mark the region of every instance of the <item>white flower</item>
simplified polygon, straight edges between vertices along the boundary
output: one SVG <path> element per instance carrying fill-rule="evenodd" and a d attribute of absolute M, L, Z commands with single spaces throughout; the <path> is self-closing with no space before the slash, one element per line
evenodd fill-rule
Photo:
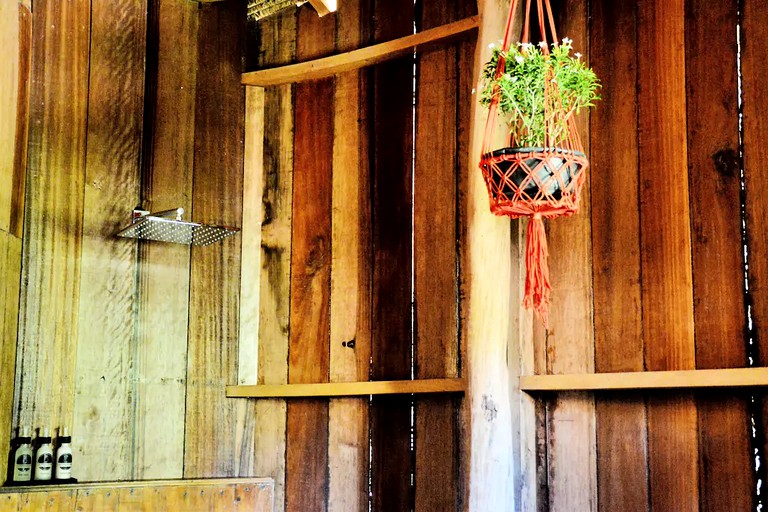
<path fill-rule="evenodd" d="M 523 57 L 519 55 L 515 56 L 515 58 L 516 62 L 517 60 L 517 63 L 521 64 L 525 61 L 524 57 Z"/>
<path fill-rule="evenodd" d="M 488 47 L 489 49 L 493 49 L 495 46 L 495 42 L 494 44 L 493 42 L 489 44 Z"/>
<path fill-rule="evenodd" d="M 476 93 L 476 89 L 474 88 L 472 88 L 471 94 L 474 95 Z"/>
<path fill-rule="evenodd" d="M 574 54 L 574 55 L 576 59 L 580 59 L 582 56 L 582 54 L 578 52 Z"/>
<path fill-rule="evenodd" d="M 547 47 L 547 43 L 543 41 L 542 41 L 538 43 L 538 46 L 542 48 L 542 49 Z"/>
<path fill-rule="evenodd" d="M 530 43 L 524 43 L 520 46 L 525 50 L 527 50 L 533 47 L 534 46 Z"/>
<path fill-rule="evenodd" d="M 573 43 L 573 40 L 567 37 L 564 37 L 562 41 L 564 45 L 569 45 Z"/>

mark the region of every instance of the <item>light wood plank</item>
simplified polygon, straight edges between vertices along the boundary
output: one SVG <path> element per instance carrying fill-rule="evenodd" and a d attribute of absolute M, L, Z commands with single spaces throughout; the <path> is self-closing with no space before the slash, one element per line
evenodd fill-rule
<path fill-rule="evenodd" d="M 245 73 L 242 78 L 242 84 L 253 86 L 263 86 L 276 85 L 325 78 L 347 71 L 369 66 L 412 53 L 415 48 L 422 45 L 443 41 L 457 36 L 472 30 L 478 27 L 479 20 L 477 15 L 463 20 L 408 36 L 340 54 L 309 61 L 276 68 L 267 69 Z"/>
<path fill-rule="evenodd" d="M 289 397 L 320 397 L 404 394 L 443 393 L 463 393 L 466 389 L 466 383 L 464 379 L 456 378 L 452 379 L 433 379 L 385 381 L 343 382 L 308 384 L 269 385 L 247 386 L 227 386 L 227 396 L 232 397 L 266 398 Z"/>
<path fill-rule="evenodd" d="M 512 245 L 510 239 L 510 220 L 493 216 L 489 211 L 488 193 L 478 166 L 487 111 L 474 100 L 471 115 L 471 137 L 466 184 L 458 189 L 466 191 L 461 218 L 466 219 L 466 236 L 461 255 L 463 273 L 462 306 L 463 330 L 468 380 L 469 435 L 471 439 L 468 484 L 469 488 L 468 509 L 473 512 L 496 511 L 503 512 L 515 510 L 518 506 L 513 477 L 516 464 L 512 457 L 496 457 L 500 453 L 513 453 L 512 420 L 512 376 L 507 365 L 508 343 L 520 343 L 519 337 L 509 338 L 512 319 L 517 317 L 517 306 L 511 292 Z M 473 76 L 479 76 L 482 67 L 490 56 L 489 43 L 497 43 L 502 38 L 508 7 L 495 0 L 478 1 L 481 22 L 476 49 Z"/>
<path fill-rule="evenodd" d="M 144 61 L 146 53 L 146 12 L 141 0 L 121 2 L 119 9 L 103 4 L 94 4 L 91 11 L 91 42 L 88 109 L 88 121 L 83 220 L 79 307 L 78 320 L 85 328 L 78 331 L 74 403 L 72 429 L 78 438 L 88 442 L 73 444 L 74 456 L 78 461 L 77 477 L 84 480 L 124 480 L 132 477 L 133 397 L 132 369 L 135 359 L 135 277 L 137 261 L 136 243 L 113 236 L 125 224 L 130 205 L 137 204 L 139 197 L 139 174 L 135 171 L 140 155 L 144 91 Z"/>
<path fill-rule="evenodd" d="M 139 243 L 139 255 L 137 311 L 136 414 L 133 477 L 137 479 L 180 478 L 183 474 L 185 394 L 190 258 L 190 248 L 179 244 Z M 151 151 L 145 151 L 142 168 L 141 203 L 146 210 L 159 211 L 183 206 L 189 219 L 193 216 L 192 187 L 198 22 L 198 9 L 194 4 L 180 0 L 156 0 L 150 3 L 149 18 L 147 76 L 150 83 L 146 100 L 148 106 L 144 138 L 151 143 Z M 123 214 L 127 223 L 128 207 Z"/>
<path fill-rule="evenodd" d="M 368 379 L 370 368 L 371 334 L 371 219 L 368 138 L 367 78 L 363 72 L 352 71 L 337 76 L 335 80 L 334 105 L 334 137 L 332 211 L 332 245 L 330 343 L 330 382 L 362 381 Z M 329 477 L 328 508 L 330 512 L 368 512 L 369 409 L 367 399 L 332 399 L 329 404 Z M 366 2 L 342 2 L 336 17 L 336 49 L 342 51 L 356 48 L 367 42 L 369 35 L 363 22 L 368 16 Z M 348 341 L 354 341 L 354 347 L 347 346 Z"/>
<path fill-rule="evenodd" d="M 20 6 L 15 2 L 6 1 L 0 7 L 0 42 L 5 50 L 7 57 L 0 62 L 0 126 L 0 229 L 9 233 L 13 202 L 12 198 L 15 192 L 14 174 L 17 132 L 17 121 L 20 65 L 20 37 L 19 12 Z"/>
<path fill-rule="evenodd" d="M 225 384 L 237 379 L 237 349 L 239 320 L 240 236 L 234 236 L 212 246 L 193 248 L 191 267 L 184 463 L 184 477 L 237 476 L 253 466 L 252 432 L 255 420 L 252 413 L 241 415 L 243 404 L 225 398 Z M 211 224 L 241 225 L 243 185 L 244 92 L 237 79 L 242 53 L 240 28 L 245 16 L 245 3 L 229 2 L 223 4 L 202 6 L 199 23 L 197 91 L 195 123 L 195 156 L 193 197 L 195 221 Z"/>
<path fill-rule="evenodd" d="M 291 85 L 265 89 L 264 152 L 261 178 L 264 184 L 261 254 L 261 290 L 259 302 L 259 337 L 258 380 L 259 384 L 283 384 L 287 383 L 290 292 L 293 152 L 293 102 Z M 256 403 L 256 422 L 254 434 L 255 456 L 254 474 L 267 475 L 275 478 L 275 512 L 283 512 L 285 504 L 286 404 L 284 400 L 263 400 Z M 296 46 L 296 10 L 289 10 L 259 21 L 260 46 L 265 50 L 259 54 L 259 65 L 275 65 L 290 62 L 294 57 Z"/>
<path fill-rule="evenodd" d="M 0 446 L 7 449 L 10 445 L 14 432 L 12 428 L 13 420 L 12 416 L 14 393 L 13 384 L 16 372 L 17 335 L 19 302 L 19 293 L 21 282 L 21 256 L 22 244 L 21 240 L 12 235 L 0 230 L 0 380 L 4 383 L 0 387 Z M 2 456 L 0 460 L 0 480 L 4 480 L 7 471 L 8 457 Z"/>
<path fill-rule="evenodd" d="M 760 387 L 768 385 L 768 368 L 741 368 L 673 371 L 621 372 L 614 373 L 522 376 L 520 380 L 522 389 L 528 392 L 555 391 L 598 390 L 672 389 L 721 388 Z"/>
<path fill-rule="evenodd" d="M 79 326 L 78 322 L 82 220 L 84 200 L 88 88 L 91 12 L 90 2 L 45 2 L 35 5 L 33 20 L 33 57 L 29 144 L 25 214 L 23 266 L 26 276 L 22 284 L 16 384 L 15 418 L 19 425 L 72 426 L 74 404 L 75 366 Z"/>
<path fill-rule="evenodd" d="M 321 17 L 336 11 L 337 7 L 337 0 L 308 0 L 317 13 Z"/>

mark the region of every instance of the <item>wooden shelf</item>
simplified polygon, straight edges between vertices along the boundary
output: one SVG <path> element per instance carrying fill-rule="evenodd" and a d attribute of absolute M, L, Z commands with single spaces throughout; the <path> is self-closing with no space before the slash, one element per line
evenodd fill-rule
<path fill-rule="evenodd" d="M 227 397 L 234 398 L 285 398 L 308 397 L 329 397 L 401 394 L 454 393 L 464 393 L 466 389 L 466 383 L 464 379 L 432 379 L 410 380 L 331 383 L 273 385 L 239 385 L 227 387 Z"/>
<path fill-rule="evenodd" d="M 607 390 L 632 390 L 722 388 L 755 387 L 768 386 L 768 368 L 753 368 L 673 371 L 660 371 L 559 375 L 537 375 L 520 377 L 520 389 L 529 393 L 540 392 Z"/>
<path fill-rule="evenodd" d="M 473 16 L 456 22 L 444 25 L 401 38 L 359 49 L 310 61 L 278 67 L 249 72 L 242 75 L 242 84 L 250 86 L 271 86 L 330 77 L 340 73 L 372 65 L 407 54 L 419 46 L 446 40 L 477 28 L 479 23 L 479 16 Z"/>

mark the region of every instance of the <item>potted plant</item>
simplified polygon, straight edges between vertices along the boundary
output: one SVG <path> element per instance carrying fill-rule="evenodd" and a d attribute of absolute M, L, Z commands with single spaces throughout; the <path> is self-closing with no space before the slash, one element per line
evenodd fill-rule
<path fill-rule="evenodd" d="M 506 49 L 494 46 L 491 58 L 482 70 L 480 102 L 492 109 L 489 116 L 505 122 L 509 133 L 508 146 L 484 153 L 481 163 L 491 198 L 491 208 L 494 213 L 517 216 L 537 213 L 537 204 L 546 203 L 559 214 L 572 213 L 578 206 L 578 188 L 576 184 L 587 165 L 573 119 L 582 109 L 592 107 L 599 98 L 599 82 L 593 71 L 586 65 L 579 53 L 572 54 L 572 39 L 564 38 L 562 42 L 533 44 L 521 43 Z M 566 204 L 561 207 L 557 204 L 565 200 Z M 519 202 L 526 203 L 521 211 Z"/>

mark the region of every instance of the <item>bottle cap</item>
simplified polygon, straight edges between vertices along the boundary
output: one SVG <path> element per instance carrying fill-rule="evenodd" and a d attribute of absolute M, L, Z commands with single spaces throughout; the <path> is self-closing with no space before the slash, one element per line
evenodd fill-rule
<path fill-rule="evenodd" d="M 63 436 L 69 436 L 69 430 L 67 426 L 63 426 L 65 427 L 62 427 L 60 435 Z"/>
<path fill-rule="evenodd" d="M 19 435 L 18 440 L 21 444 L 28 443 L 31 441 L 31 437 L 30 430 L 29 426 L 24 426 L 19 428 Z"/>
<path fill-rule="evenodd" d="M 48 428 L 46 427 L 41 427 L 39 432 L 41 437 L 50 437 L 50 433 Z"/>

